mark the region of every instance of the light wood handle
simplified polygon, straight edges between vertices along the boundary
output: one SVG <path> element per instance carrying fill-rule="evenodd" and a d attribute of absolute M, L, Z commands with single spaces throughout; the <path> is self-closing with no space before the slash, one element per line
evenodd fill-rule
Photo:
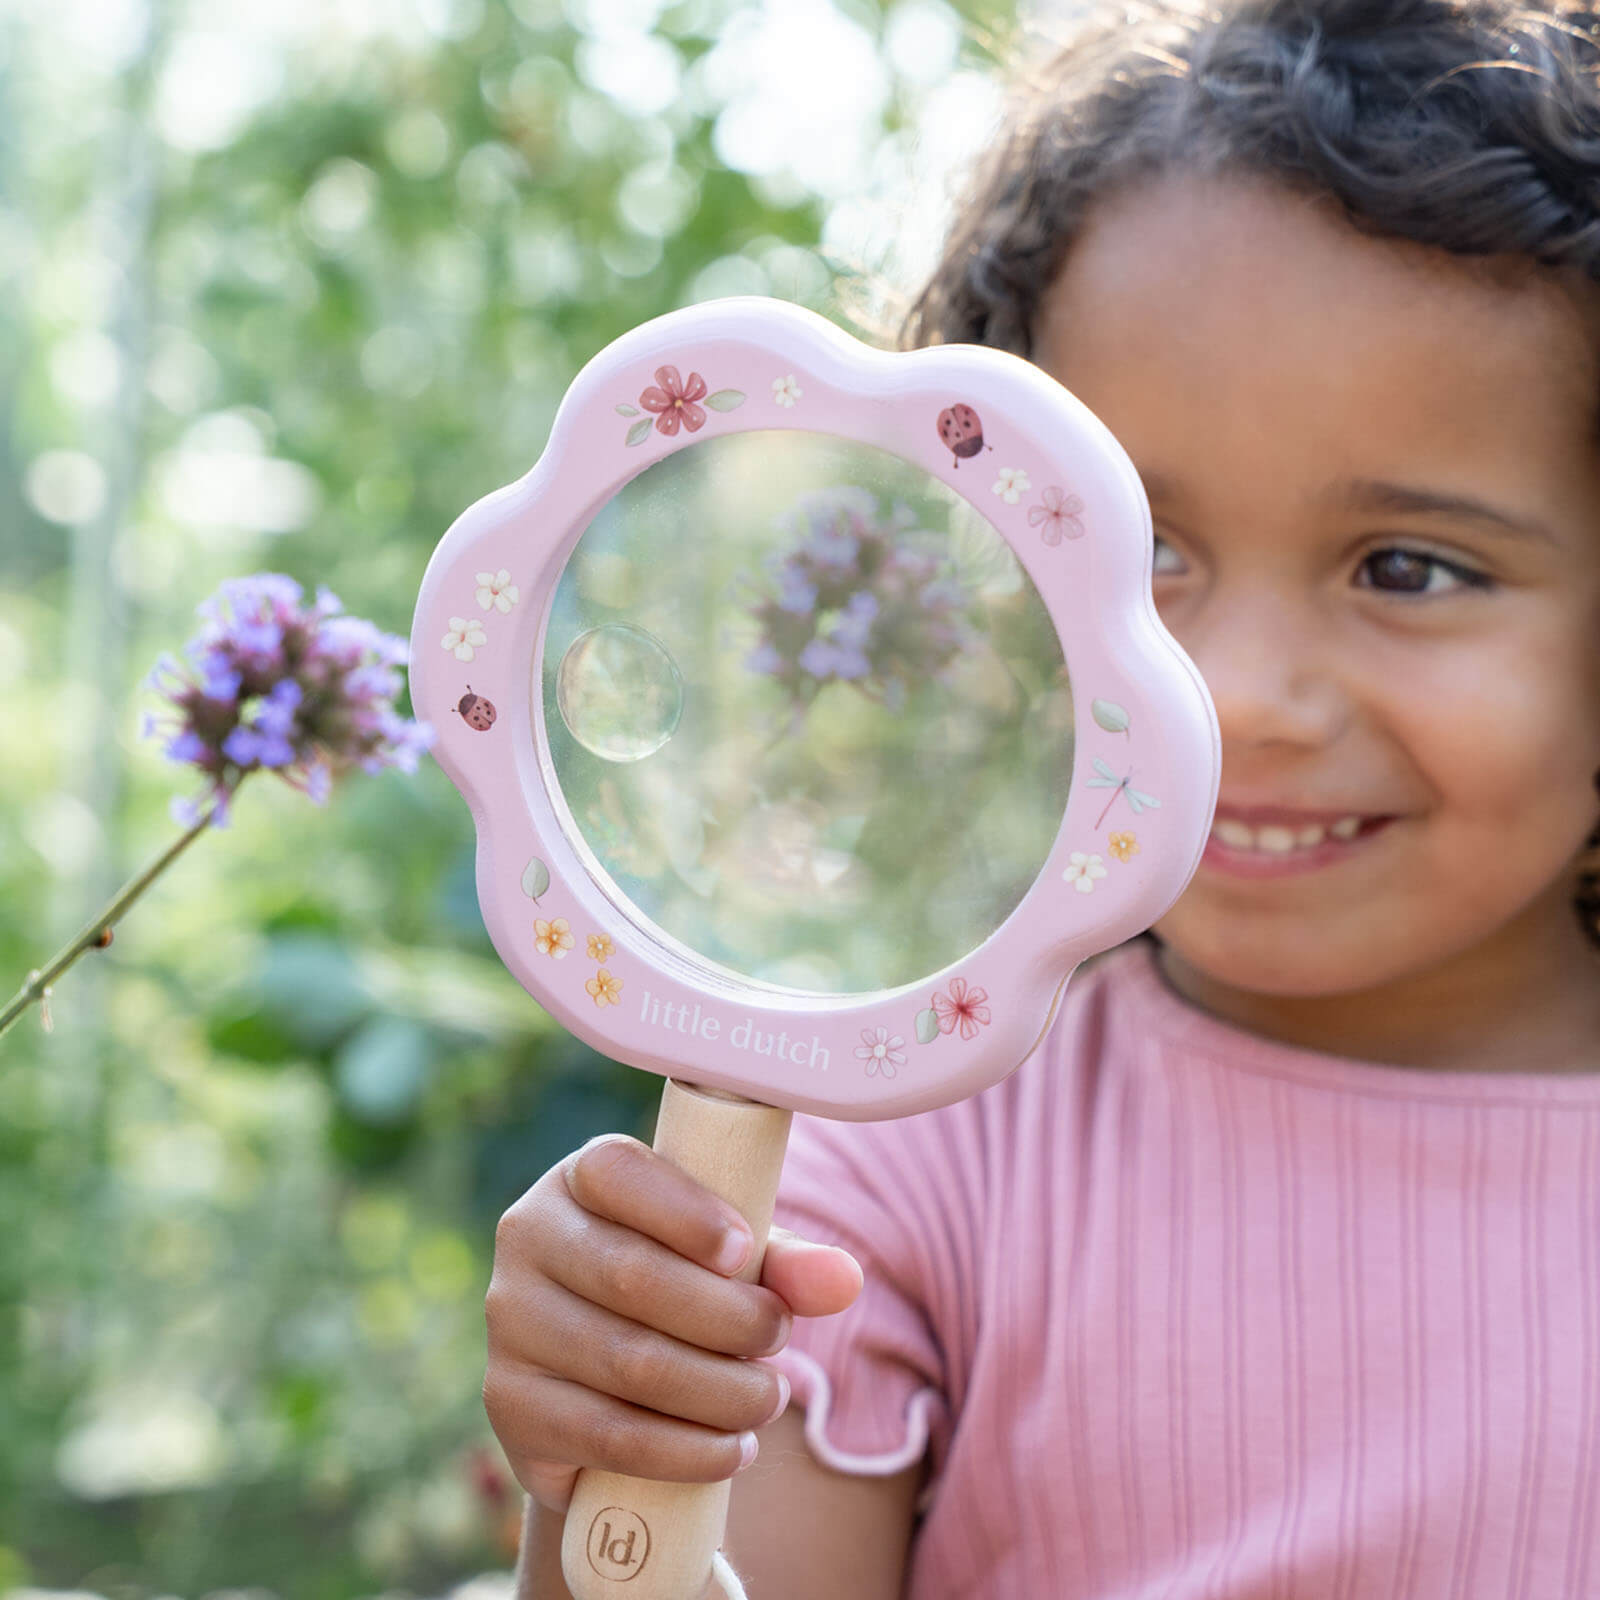
<path fill-rule="evenodd" d="M 700 1484 L 660 1483 L 597 1470 L 580 1472 L 565 1523 L 562 1550 L 563 1573 L 574 1600 L 701 1600 L 725 1526 L 730 1483 Z M 748 1220 L 755 1238 L 755 1251 L 739 1277 L 754 1282 L 759 1276 L 793 1113 L 667 1080 L 653 1148 L 734 1207 Z"/>

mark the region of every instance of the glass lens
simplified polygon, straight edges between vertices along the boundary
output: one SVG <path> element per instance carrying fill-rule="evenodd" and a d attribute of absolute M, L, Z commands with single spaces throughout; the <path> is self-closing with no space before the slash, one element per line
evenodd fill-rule
<path fill-rule="evenodd" d="M 1061 825 L 1072 763 L 1072 701 L 1060 643 L 1037 593 L 997 531 L 953 491 L 892 453 L 832 436 L 777 429 L 729 435 L 688 446 L 642 472 L 605 505 L 575 546 L 554 598 L 540 671 L 545 727 L 565 806 L 617 897 L 703 959 L 768 984 L 811 993 L 860 993 L 911 983 L 970 953 L 1000 925 L 1036 878 Z"/>

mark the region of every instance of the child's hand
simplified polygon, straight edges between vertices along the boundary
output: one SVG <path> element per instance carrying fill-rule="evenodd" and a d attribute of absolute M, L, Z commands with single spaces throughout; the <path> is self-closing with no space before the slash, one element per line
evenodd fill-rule
<path fill-rule="evenodd" d="M 566 1509 L 578 1468 L 597 1467 L 661 1481 L 708 1482 L 730 1477 L 755 1457 L 753 1430 L 777 1418 L 788 1401 L 788 1385 L 771 1367 L 748 1358 L 772 1355 L 785 1345 L 794 1315 L 817 1316 L 844 1310 L 861 1290 L 861 1270 L 849 1254 L 773 1229 L 757 1285 L 737 1280 L 754 1247 L 749 1227 L 734 1210 L 635 1139 L 607 1135 L 556 1165 L 505 1213 L 498 1227 L 493 1276 L 487 1295 L 488 1349 L 485 1406 L 513 1471 L 524 1488 L 552 1511 Z"/>

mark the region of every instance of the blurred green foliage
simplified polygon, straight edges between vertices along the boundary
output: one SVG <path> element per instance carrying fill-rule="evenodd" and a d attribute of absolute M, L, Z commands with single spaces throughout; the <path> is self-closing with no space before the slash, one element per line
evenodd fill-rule
<path fill-rule="evenodd" d="M 22 0 L 0 13 L 0 984 L 9 990 L 172 836 L 166 805 L 187 783 L 138 739 L 145 670 L 192 631 L 192 607 L 224 577 L 267 568 L 334 589 L 350 610 L 404 634 L 426 556 L 457 511 L 530 466 L 576 367 L 628 325 L 717 292 L 773 292 L 839 313 L 837 218 L 867 212 L 936 94 L 967 104 L 1013 8 L 996 0 L 774 0 L 335 0 L 308 6 L 255 0 Z M 496 1215 L 556 1158 L 602 1128 L 647 1132 L 656 1087 L 567 1038 L 508 977 L 488 946 L 475 905 L 470 818 L 436 767 L 356 781 L 322 813 L 265 779 L 246 787 L 228 833 L 204 839 L 55 995 L 52 1035 L 32 1018 L 0 1042 L 0 1581 L 184 1596 L 246 1586 L 309 1599 L 447 1587 L 464 1573 L 509 1564 L 507 1490 L 481 1413 L 482 1307 Z M 857 151 L 840 150 L 841 112 L 821 99 L 806 125 L 767 127 L 748 93 L 762 35 L 808 29 L 851 95 Z"/>

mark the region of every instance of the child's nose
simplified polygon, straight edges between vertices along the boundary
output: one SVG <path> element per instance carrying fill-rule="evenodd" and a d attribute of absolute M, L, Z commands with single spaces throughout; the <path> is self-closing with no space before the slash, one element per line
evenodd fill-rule
<path fill-rule="evenodd" d="M 1215 703 L 1224 747 L 1282 744 L 1314 749 L 1334 742 L 1350 718 L 1351 695 L 1338 666 L 1337 654 L 1312 608 L 1297 606 L 1271 590 L 1256 589 L 1232 595 L 1215 594 L 1199 613 L 1185 618 L 1175 632 L 1203 675 Z"/>

